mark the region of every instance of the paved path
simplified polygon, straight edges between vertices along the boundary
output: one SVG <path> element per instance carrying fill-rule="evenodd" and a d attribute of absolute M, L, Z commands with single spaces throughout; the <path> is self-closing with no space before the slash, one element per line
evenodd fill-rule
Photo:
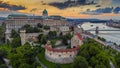
<path fill-rule="evenodd" d="M 41 68 L 46 68 L 48 67 L 44 65 L 38 58 L 39 57 L 35 57 L 36 61 L 39 63 L 41 63 L 39 64 L 43 67 Z"/>
<path fill-rule="evenodd" d="M 110 63 L 111 68 L 115 68 L 114 64 L 113 64 L 111 60 Z"/>
<path fill-rule="evenodd" d="M 4 63 L 9 67 L 7 68 L 11 68 L 13 67 L 9 65 L 9 60 L 6 58 L 2 59 L 6 62 Z"/>

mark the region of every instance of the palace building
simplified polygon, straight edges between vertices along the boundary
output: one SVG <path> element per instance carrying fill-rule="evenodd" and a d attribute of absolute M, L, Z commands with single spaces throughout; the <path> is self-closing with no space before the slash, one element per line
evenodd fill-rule
<path fill-rule="evenodd" d="M 24 14 L 12 14 L 8 15 L 6 22 L 5 20 L 6 28 L 6 33 L 5 31 L 6 40 L 9 39 L 10 39 L 11 30 L 13 29 L 17 31 L 21 29 L 24 25 L 28 24 L 33 27 L 37 27 L 37 24 L 40 23 L 44 26 L 46 26 L 44 25 L 50 26 L 50 30 L 53 31 L 53 30 L 58 31 L 61 25 L 62 26 L 63 26 L 67 24 L 67 22 L 65 18 L 61 16 L 57 15 L 48 16 L 48 11 L 45 9 L 44 8 L 42 15 L 43 16 L 28 16 Z"/>

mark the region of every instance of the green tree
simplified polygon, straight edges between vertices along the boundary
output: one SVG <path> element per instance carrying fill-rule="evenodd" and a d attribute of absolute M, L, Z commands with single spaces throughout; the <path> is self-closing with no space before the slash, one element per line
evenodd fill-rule
<path fill-rule="evenodd" d="M 47 43 L 47 39 L 46 35 L 43 35 L 41 38 L 41 42 L 42 44 L 46 44 Z"/>
<path fill-rule="evenodd" d="M 69 33 L 68 33 L 64 36 L 68 39 L 71 39 L 73 36 Z"/>
<path fill-rule="evenodd" d="M 21 63 L 23 64 L 20 64 L 19 68 L 32 68 L 31 65 L 30 65 L 26 63 Z"/>
<path fill-rule="evenodd" d="M 44 28 L 45 30 L 49 30 L 50 28 L 50 26 L 45 25 Z"/>
<path fill-rule="evenodd" d="M 68 39 L 65 37 L 63 37 L 62 43 L 66 45 L 68 45 Z"/>
<path fill-rule="evenodd" d="M 13 29 L 11 31 L 11 37 L 14 38 L 19 37 L 19 33 L 17 32 Z"/>
<path fill-rule="evenodd" d="M 7 56 L 7 51 L 3 49 L 0 49 L 0 64 L 4 64 L 4 62 L 3 58 Z"/>
<path fill-rule="evenodd" d="M 26 30 L 26 33 L 33 33 L 44 32 L 42 30 L 37 28 L 38 27 L 31 27 L 31 26 L 27 24 L 22 27 L 23 28 Z"/>
<path fill-rule="evenodd" d="M 46 35 L 42 34 L 41 33 L 38 37 L 39 42 L 42 44 L 46 44 L 47 40 L 47 39 Z"/>
<path fill-rule="evenodd" d="M 40 34 L 38 37 L 38 40 L 41 41 L 41 39 L 43 35 L 44 34 Z"/>
<path fill-rule="evenodd" d="M 38 22 L 37 27 L 42 28 L 43 26 L 40 22 L 39 24 Z"/>
<path fill-rule="evenodd" d="M 11 42 L 12 47 L 17 48 L 15 47 L 21 46 L 21 41 L 20 37 L 15 37 L 17 38 L 13 38 L 12 43 Z"/>
<path fill-rule="evenodd" d="M 55 38 L 57 36 L 57 32 L 55 31 L 51 31 L 48 33 L 48 37 L 51 38 Z"/>
<path fill-rule="evenodd" d="M 91 58 L 90 62 L 91 62 L 92 67 L 98 67 L 96 68 L 101 67 L 106 68 L 110 68 L 110 62 L 108 56 L 103 52 L 100 53 L 96 55 L 96 56 Z"/>
<path fill-rule="evenodd" d="M 53 68 L 61 68 L 60 64 L 55 64 L 55 67 Z"/>
<path fill-rule="evenodd" d="M 117 64 L 118 68 L 120 68 L 120 52 L 115 56 L 115 60 Z"/>
<path fill-rule="evenodd" d="M 3 64 L 1 66 L 0 64 L 0 68 L 8 68 L 7 65 Z"/>
<path fill-rule="evenodd" d="M 21 46 L 16 48 L 16 52 L 14 54 L 14 51 L 10 57 L 10 63 L 13 67 L 14 68 L 21 68 L 25 66 L 27 68 L 35 68 L 39 65 L 38 64 L 34 62 L 36 61 L 35 58 L 36 57 L 38 52 L 37 53 L 36 48 L 33 47 L 32 49 L 30 45 L 23 45 L 25 46 Z M 14 61 L 14 62 L 13 63 L 13 61 Z"/>
<path fill-rule="evenodd" d="M 88 63 L 85 58 L 81 56 L 77 56 L 74 60 L 73 64 L 73 68 L 88 68 Z"/>
<path fill-rule="evenodd" d="M 7 51 L 3 49 L 0 49 L 0 58 L 6 57 L 7 55 Z"/>

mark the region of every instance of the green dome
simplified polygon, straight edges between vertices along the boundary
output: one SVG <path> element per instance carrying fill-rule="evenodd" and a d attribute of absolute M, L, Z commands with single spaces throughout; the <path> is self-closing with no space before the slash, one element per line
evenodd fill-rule
<path fill-rule="evenodd" d="M 48 13 L 46 9 L 43 10 L 43 15 L 45 14 L 49 14 Z"/>

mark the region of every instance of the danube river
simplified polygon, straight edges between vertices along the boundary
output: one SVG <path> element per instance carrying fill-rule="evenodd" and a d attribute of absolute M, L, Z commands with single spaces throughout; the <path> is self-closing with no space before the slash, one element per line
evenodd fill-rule
<path fill-rule="evenodd" d="M 98 35 L 104 38 L 109 42 L 114 42 L 118 44 L 120 44 L 120 31 L 99 31 L 100 34 Z M 99 27 L 100 30 L 120 30 L 117 28 L 115 28 L 104 25 L 106 24 L 100 23 L 92 23 L 86 22 L 88 23 L 84 23 L 80 26 L 85 30 L 96 29 L 94 28 Z M 95 34 L 95 31 L 89 31 L 94 34 Z"/>

